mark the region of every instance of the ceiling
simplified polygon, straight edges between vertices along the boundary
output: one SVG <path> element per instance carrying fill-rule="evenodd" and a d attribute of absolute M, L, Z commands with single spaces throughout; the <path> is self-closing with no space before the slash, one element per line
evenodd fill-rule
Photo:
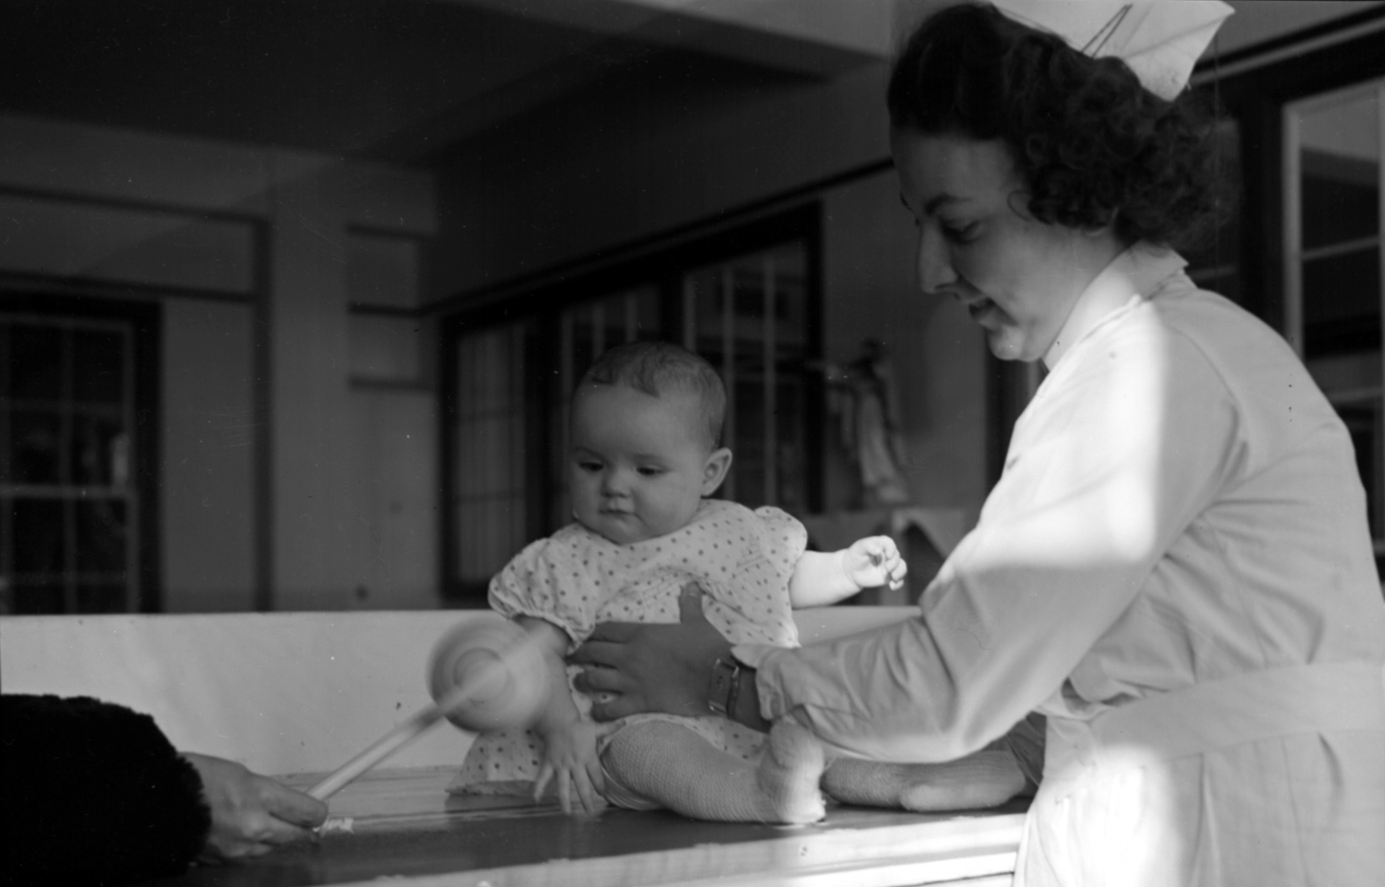
<path fill-rule="evenodd" d="M 496 132 L 553 102 L 577 102 L 636 90 L 658 102 L 676 103 L 690 92 L 745 91 L 834 77 L 887 57 L 894 23 L 902 14 L 947 0 L 7 0 L 0 8 L 0 112 L 309 150 L 421 166 L 434 166 L 480 136 Z M 1333 2 L 1237 3 L 1219 39 L 1223 52 L 1361 9 L 1363 4 Z"/>
<path fill-rule="evenodd" d="M 887 41 L 889 0 L 861 0 L 855 26 L 843 27 L 830 16 L 783 15 L 784 9 L 845 8 L 838 0 L 794 0 L 804 7 L 744 0 L 730 12 L 760 9 L 758 19 L 733 18 L 722 3 L 699 3 L 697 13 L 688 12 L 685 0 L 179 0 L 7 0 L 0 12 L 0 111 L 260 144 L 268 144 L 427 166 L 468 140 L 554 101 L 568 101 L 614 80 L 637 78 L 671 94 L 690 81 L 707 90 L 834 75 L 876 59 Z"/>

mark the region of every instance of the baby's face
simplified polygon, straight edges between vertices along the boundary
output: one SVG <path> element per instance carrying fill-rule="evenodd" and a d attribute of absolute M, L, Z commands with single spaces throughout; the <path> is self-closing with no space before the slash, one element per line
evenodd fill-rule
<path fill-rule="evenodd" d="M 686 525 L 694 517 L 703 495 L 713 492 L 724 471 L 707 447 L 698 400 L 693 394 L 671 393 L 657 398 L 625 386 L 584 387 L 574 402 L 571 420 L 572 443 L 569 483 L 575 518 L 589 529 L 618 544 L 628 544 L 668 534 Z"/>

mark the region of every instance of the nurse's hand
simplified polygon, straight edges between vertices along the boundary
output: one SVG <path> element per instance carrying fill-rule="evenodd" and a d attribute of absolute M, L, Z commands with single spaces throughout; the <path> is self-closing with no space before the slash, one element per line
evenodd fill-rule
<path fill-rule="evenodd" d="M 689 716 L 704 716 L 711 713 L 706 700 L 711 669 L 718 657 L 729 652 L 732 645 L 708 622 L 702 612 L 701 591 L 694 583 L 683 587 L 679 601 L 681 622 L 675 624 L 601 623 L 568 660 L 584 669 L 575 679 L 577 689 L 590 695 L 611 694 L 610 700 L 593 699 L 592 717 L 604 721 L 639 713 L 658 712 Z"/>
<path fill-rule="evenodd" d="M 259 855 L 269 852 L 274 846 L 314 838 L 312 830 L 326 819 L 327 807 L 323 802 L 251 771 L 236 762 L 214 757 L 185 752 L 181 755 L 195 767 L 202 781 L 204 798 L 212 813 L 212 823 L 205 847 L 199 859 L 207 863 Z"/>

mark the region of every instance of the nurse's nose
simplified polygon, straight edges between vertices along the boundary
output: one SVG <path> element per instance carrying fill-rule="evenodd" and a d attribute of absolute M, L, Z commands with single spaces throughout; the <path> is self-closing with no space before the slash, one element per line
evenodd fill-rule
<path fill-rule="evenodd" d="M 922 291 L 929 294 L 941 294 L 944 288 L 957 281 L 959 277 L 952 265 L 950 251 L 941 232 L 936 225 L 924 224 L 920 230 L 916 259 L 918 283 Z"/>

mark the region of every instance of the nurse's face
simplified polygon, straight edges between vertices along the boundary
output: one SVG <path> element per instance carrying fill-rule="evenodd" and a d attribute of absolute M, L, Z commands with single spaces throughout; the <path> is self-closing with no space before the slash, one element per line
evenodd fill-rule
<path fill-rule="evenodd" d="M 1000 359 L 1031 361 L 1042 358 L 1054 342 L 1077 299 L 1108 259 L 1092 268 L 1091 235 L 1066 227 L 1042 223 L 1027 214 L 1025 189 L 1006 147 L 1000 141 L 979 141 L 959 136 L 926 135 L 908 129 L 892 131 L 891 145 L 904 203 L 914 216 L 918 230 L 917 263 L 918 284 L 925 293 L 955 298 L 986 332 L 991 352 Z"/>

